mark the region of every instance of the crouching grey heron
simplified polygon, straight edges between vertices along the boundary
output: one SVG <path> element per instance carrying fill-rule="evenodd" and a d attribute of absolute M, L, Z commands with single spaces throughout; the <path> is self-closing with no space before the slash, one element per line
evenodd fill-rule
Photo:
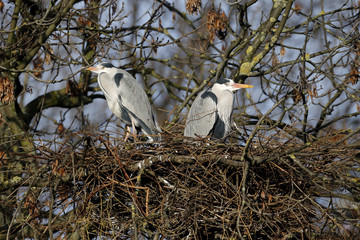
<path fill-rule="evenodd" d="M 86 69 L 98 74 L 98 83 L 104 94 L 110 109 L 118 118 L 124 122 L 127 128 L 127 133 L 125 139 L 126 141 L 130 134 L 130 126 L 132 126 L 134 135 L 136 135 L 136 131 L 138 130 L 142 132 L 148 137 L 150 141 L 157 140 L 156 135 L 160 132 L 155 121 L 151 105 L 147 96 L 144 90 L 133 76 L 132 76 L 126 71 L 115 67 L 110 63 L 102 63 L 96 66 L 87 68 Z"/>
<path fill-rule="evenodd" d="M 234 83 L 234 81 L 230 79 L 221 78 L 214 83 L 212 87 L 209 87 L 202 91 L 195 99 L 188 113 L 185 127 L 184 136 L 191 137 L 205 137 L 211 134 L 212 138 L 219 139 L 226 137 L 230 131 L 234 101 L 234 91 L 243 88 L 249 88 L 254 87 L 250 85 Z"/>

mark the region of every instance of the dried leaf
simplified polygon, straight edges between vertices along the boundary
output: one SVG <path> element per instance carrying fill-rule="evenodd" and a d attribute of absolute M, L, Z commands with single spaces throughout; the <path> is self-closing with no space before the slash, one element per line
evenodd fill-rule
<path fill-rule="evenodd" d="M 159 32 L 163 32 L 163 27 L 161 21 L 161 19 L 159 19 L 159 23 L 158 30 Z"/>
<path fill-rule="evenodd" d="M 38 71 L 33 73 L 35 77 L 40 78 L 42 77 L 42 72 L 43 68 L 41 67 L 38 68 L 34 70 L 38 70 Z"/>
<path fill-rule="evenodd" d="M 24 206 L 30 210 L 30 212 L 32 212 L 31 210 L 33 210 L 36 206 L 36 201 L 32 195 L 33 194 L 28 194 L 26 197 L 26 199 L 24 205 Z"/>
<path fill-rule="evenodd" d="M 260 194 L 261 198 L 265 199 L 266 195 L 264 191 L 262 190 Z"/>
<path fill-rule="evenodd" d="M 47 53 L 45 55 L 45 64 L 50 65 L 51 61 L 51 55 Z"/>
<path fill-rule="evenodd" d="M 359 80 L 359 73 L 358 69 L 355 65 L 355 63 L 351 70 L 350 75 L 350 83 L 353 85 L 357 84 L 357 83 Z"/>
<path fill-rule="evenodd" d="M 155 41 L 154 40 L 153 38 L 152 41 L 152 42 L 154 53 L 157 54 L 157 50 L 158 48 Z"/>
<path fill-rule="evenodd" d="M 308 94 L 309 94 L 307 98 L 308 101 L 309 95 L 310 97 L 313 102 L 313 98 L 312 91 L 310 90 L 308 90 Z"/>
<path fill-rule="evenodd" d="M 280 51 L 280 55 L 283 57 L 285 55 L 286 51 L 284 47 L 282 46 Z"/>
<path fill-rule="evenodd" d="M 318 95 L 317 90 L 315 85 L 313 85 L 311 89 L 308 90 L 308 93 L 312 101 L 313 101 L 314 96 L 315 98 L 319 96 Z"/>
<path fill-rule="evenodd" d="M 303 6 L 297 3 L 295 3 L 294 10 L 296 14 L 299 14 L 303 7 Z"/>
<path fill-rule="evenodd" d="M 209 12 L 207 16 L 207 30 L 209 34 L 210 43 L 211 41 L 212 43 L 215 37 L 215 33 L 217 35 L 219 39 L 223 40 L 226 37 L 227 33 L 227 26 L 226 24 L 228 20 L 225 13 L 220 10 L 216 11 L 214 7 L 209 11 Z"/>
<path fill-rule="evenodd" d="M 52 165 L 52 173 L 57 176 L 64 176 L 66 173 L 65 169 L 63 167 L 59 167 L 59 163 L 57 159 Z"/>
<path fill-rule="evenodd" d="M 64 176 L 65 174 L 65 169 L 63 168 L 59 168 L 57 172 L 58 175 L 60 176 Z"/>
<path fill-rule="evenodd" d="M 44 60 L 43 58 L 39 56 L 40 57 L 38 57 L 33 60 L 34 72 L 34 76 L 40 78 L 42 75 L 43 66 Z"/>
<path fill-rule="evenodd" d="M 14 92 L 13 85 L 9 78 L 1 77 L 0 78 L 0 101 L 4 104 L 11 103 L 14 99 Z"/>
<path fill-rule="evenodd" d="M 220 18 L 217 24 L 218 28 L 217 29 L 217 34 L 220 40 L 221 38 L 221 40 L 225 39 L 225 38 L 227 34 L 227 26 L 226 24 L 228 20 L 224 12 L 221 12 L 220 14 Z"/>
<path fill-rule="evenodd" d="M 78 26 L 86 26 L 88 22 L 88 20 L 82 16 L 81 15 L 78 19 L 77 24 L 78 22 Z"/>
<path fill-rule="evenodd" d="M 273 54 L 272 59 L 272 67 L 276 67 L 279 63 L 279 61 L 276 54 Z"/>
<path fill-rule="evenodd" d="M 207 30 L 209 34 L 210 43 L 211 41 L 212 43 L 215 37 L 215 30 L 213 29 L 215 24 L 214 25 L 215 21 L 216 15 L 215 11 L 212 10 L 208 13 L 207 18 Z"/>
<path fill-rule="evenodd" d="M 318 97 L 318 93 L 317 90 L 316 85 L 313 85 L 312 88 L 313 95 L 317 98 Z"/>
<path fill-rule="evenodd" d="M 62 135 L 65 131 L 65 128 L 63 124 L 61 123 L 59 123 L 57 127 L 56 132 L 58 135 Z"/>
<path fill-rule="evenodd" d="M 40 57 L 35 58 L 33 61 L 34 69 L 36 69 L 40 67 L 43 63 L 44 62 L 43 58 L 39 56 Z"/>
<path fill-rule="evenodd" d="M 0 11 L 2 14 L 3 10 L 4 6 L 5 6 L 3 2 L 0 0 Z"/>
<path fill-rule="evenodd" d="M 201 7 L 201 0 L 187 0 L 186 5 L 186 9 L 189 14 L 193 15 L 193 14 L 197 15 Z"/>
<path fill-rule="evenodd" d="M 46 51 L 45 58 L 45 62 L 48 66 L 49 65 L 51 64 L 52 56 L 53 54 L 54 56 L 54 52 L 50 46 L 48 46 L 47 48 L 46 46 L 47 53 Z"/>
<path fill-rule="evenodd" d="M 294 102 L 296 103 L 300 101 L 302 97 L 301 94 L 301 92 L 296 89 L 295 88 L 292 92 L 292 97 Z"/>

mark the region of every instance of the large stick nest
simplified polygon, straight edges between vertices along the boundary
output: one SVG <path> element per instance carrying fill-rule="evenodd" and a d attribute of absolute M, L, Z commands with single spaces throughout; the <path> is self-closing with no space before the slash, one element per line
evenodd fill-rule
<path fill-rule="evenodd" d="M 245 148 L 236 144 L 229 144 L 200 141 L 188 142 L 177 136 L 167 136 L 160 144 L 140 143 L 126 143 L 118 139 L 109 139 L 106 135 L 96 134 L 71 135 L 55 147 L 38 147 L 37 158 L 41 166 L 36 174 L 47 178 L 33 178 L 33 185 L 46 186 L 54 195 L 51 207 L 57 215 L 53 217 L 53 227 L 68 237 L 77 234 L 86 239 L 101 236 L 116 238 L 142 237 L 149 238 L 164 237 L 176 239 L 221 239 L 225 238 L 240 239 L 316 239 L 336 237 L 355 238 L 359 230 L 351 225 L 359 212 L 354 210 L 345 212 L 320 203 L 319 198 L 331 199 L 346 188 L 352 194 L 345 194 L 354 202 L 358 202 L 359 186 L 349 175 L 349 170 L 358 165 L 358 151 L 344 144 L 334 148 L 332 144 L 305 144 L 293 142 L 279 143 L 269 142 L 265 145 L 253 143 L 244 155 Z M 36 209 L 49 205 L 49 196 L 46 200 L 39 198 Z M 34 219 L 41 219 L 41 214 L 34 215 Z M 45 179 L 49 180 L 40 184 Z"/>

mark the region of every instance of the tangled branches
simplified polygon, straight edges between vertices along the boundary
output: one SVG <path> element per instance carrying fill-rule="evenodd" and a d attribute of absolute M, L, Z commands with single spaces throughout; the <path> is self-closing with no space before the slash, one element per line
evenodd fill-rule
<path fill-rule="evenodd" d="M 292 143 L 283 144 L 253 145 L 246 158 L 242 160 L 243 148 L 232 144 L 198 142 L 194 144 L 181 140 L 170 140 L 175 136 L 170 136 L 157 146 L 146 143 L 125 144 L 118 139 L 109 139 L 104 135 L 77 135 L 76 141 L 65 140 L 55 151 L 53 147 L 38 147 L 37 156 L 27 156 L 30 165 L 30 159 L 37 159 L 36 167 L 29 167 L 28 178 L 16 183 L 20 189 L 26 189 L 19 195 L 23 200 L 14 202 L 15 196 L 11 196 L 2 204 L 9 205 L 14 204 L 29 216 L 26 223 L 13 220 L 9 236 L 16 236 L 18 229 L 29 227 L 41 237 L 49 237 L 50 230 L 66 238 L 78 236 L 84 239 L 90 239 L 100 236 L 115 238 L 143 237 L 147 239 L 157 239 L 161 236 L 177 239 L 221 239 L 226 238 L 243 239 L 317 239 L 333 237 L 354 238 L 360 234 L 356 225 L 359 212 L 353 205 L 358 203 L 359 189 L 351 170 L 358 165 L 359 152 L 346 145 L 331 149 L 328 144 L 318 145 L 307 145 L 300 151 L 299 145 Z M 339 205 L 337 199 L 342 199 L 353 206 Z M 7 190 L 4 185 L 2 191 Z"/>

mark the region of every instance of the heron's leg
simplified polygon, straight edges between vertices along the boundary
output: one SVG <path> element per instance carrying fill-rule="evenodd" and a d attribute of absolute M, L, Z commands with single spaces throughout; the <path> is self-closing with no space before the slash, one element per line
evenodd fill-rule
<path fill-rule="evenodd" d="M 132 122 L 133 136 L 136 141 L 137 141 L 137 136 L 136 138 L 137 134 L 137 130 L 136 130 L 134 122 L 132 120 Z"/>
<path fill-rule="evenodd" d="M 125 143 L 128 139 L 131 133 L 131 129 L 130 126 L 126 126 L 126 130 L 125 141 L 124 139 Z"/>

